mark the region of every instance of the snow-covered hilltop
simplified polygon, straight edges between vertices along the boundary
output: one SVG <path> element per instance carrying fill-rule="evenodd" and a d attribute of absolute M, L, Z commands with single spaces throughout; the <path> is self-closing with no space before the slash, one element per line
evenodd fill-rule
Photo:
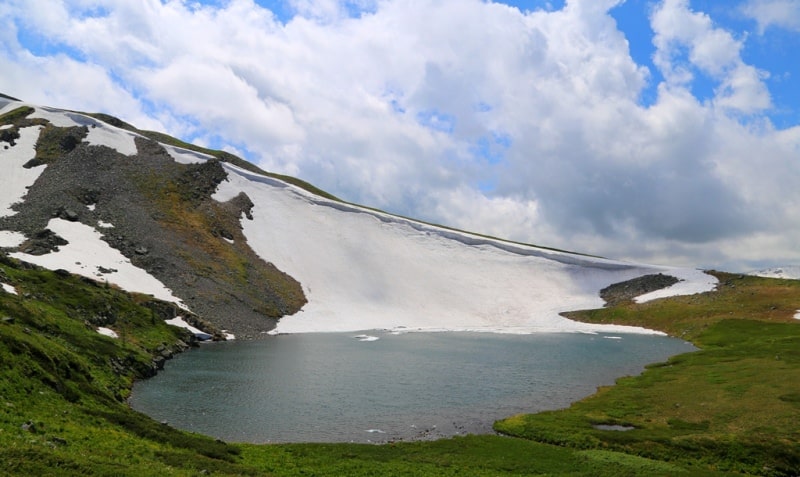
<path fill-rule="evenodd" d="M 0 181 L 0 247 L 11 247 L 16 258 L 114 283 L 123 288 L 146 293 L 187 306 L 221 326 L 232 329 L 240 322 L 219 317 L 223 307 L 209 305 L 193 286 L 195 279 L 167 271 L 142 257 L 160 253 L 162 260 L 170 260 L 172 232 L 178 230 L 183 240 L 209 226 L 208 237 L 198 241 L 207 262 L 223 256 L 227 269 L 217 271 L 221 275 L 236 273 L 231 268 L 245 256 L 275 267 L 298 281 L 308 302 L 296 313 L 281 318 L 274 332 L 348 331 L 376 329 L 409 330 L 466 330 L 522 333 L 564 331 L 646 331 L 577 323 L 559 316 L 559 312 L 603 306 L 598 291 L 611 284 L 648 274 L 663 273 L 682 279 L 679 283 L 640 299 L 705 291 L 714 288 L 717 279 L 697 270 L 669 268 L 607 260 L 517 244 L 438 227 L 325 198 L 271 176 L 249 171 L 202 153 L 162 144 L 87 116 L 29 105 L 35 110 L 27 119 L 38 118 L 60 128 L 87 126 L 88 131 L 74 151 L 51 163 L 30 167 L 42 125 L 20 126 L 16 140 L 0 142 L 0 162 L 8 172 Z M 14 203 L 27 203 L 38 188 L 45 189 L 46 169 L 72 161 L 86 168 L 107 162 L 89 161 L 89 155 L 112 154 L 120 164 L 136 160 L 136 168 L 152 167 L 151 174 L 172 174 L 184 193 L 198 210 L 212 210 L 215 218 L 224 210 L 241 224 L 184 219 L 188 222 L 152 230 L 152 237 L 137 232 L 138 221 L 129 220 L 112 199 L 112 186 L 71 185 L 95 191 L 97 197 L 84 203 L 81 213 L 37 223 L 70 244 L 57 244 L 44 253 L 12 249 L 29 240 L 36 227 L 9 217 L 34 213 Z M 229 304 L 253 286 L 249 279 L 235 283 L 216 278 L 202 287 L 204 294 L 214 295 L 214 283 L 226 286 Z M 24 104 L 0 99 L 0 118 Z M 96 238 L 114 233 L 123 239 Z M 149 211 L 150 215 L 166 214 L 163 209 Z M 183 267 L 182 274 L 196 269 Z M 192 253 L 180 248 L 176 254 Z M 89 179 L 92 170 L 82 172 Z"/>

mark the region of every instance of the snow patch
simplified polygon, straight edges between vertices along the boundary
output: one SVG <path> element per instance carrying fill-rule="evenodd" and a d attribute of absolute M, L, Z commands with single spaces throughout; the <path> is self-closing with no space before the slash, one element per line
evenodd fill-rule
<path fill-rule="evenodd" d="M 95 211 L 96 207 L 96 204 L 89 204 L 86 206 L 89 211 Z"/>
<path fill-rule="evenodd" d="M 129 156 L 134 155 L 138 152 L 134 139 L 136 135 L 134 133 L 106 124 L 97 120 L 90 128 L 86 140 L 89 144 L 106 146 L 116 150 L 122 154 Z"/>
<path fill-rule="evenodd" d="M 160 300 L 176 303 L 180 307 L 186 309 L 185 305 L 162 283 L 144 270 L 135 266 L 124 256 L 101 239 L 102 235 L 93 228 L 79 222 L 71 222 L 58 218 L 49 220 L 48 228 L 69 242 L 67 245 L 60 246 L 58 251 L 38 256 L 17 252 L 10 254 L 12 257 L 53 270 L 61 269 L 97 280 L 99 277 L 128 291 L 149 294 Z M 111 273 L 101 273 L 97 271 L 101 267 Z"/>
<path fill-rule="evenodd" d="M 34 112 L 27 117 L 31 119 L 43 119 L 49 122 L 54 126 L 63 128 L 87 125 L 86 121 L 76 121 L 76 117 L 83 116 L 76 113 L 70 113 L 53 108 L 38 106 L 30 104 L 20 103 L 20 106 L 24 105 L 29 106 L 34 108 Z"/>
<path fill-rule="evenodd" d="M 0 247 L 5 248 L 10 248 L 17 247 L 23 243 L 26 239 L 25 235 L 19 232 L 11 231 L 0 231 Z"/>
<path fill-rule="evenodd" d="M 669 293 L 693 293 L 712 289 L 717 280 L 699 271 L 650 266 L 583 256 L 501 241 L 437 227 L 313 195 L 287 183 L 224 163 L 229 179 L 220 184 L 213 198 L 224 203 L 244 191 L 254 202 L 253 220 L 242 220 L 244 236 L 256 253 L 302 283 L 308 302 L 301 312 L 281 319 L 272 334 L 308 332 L 382 330 L 423 331 L 480 331 L 510 333 L 569 332 L 656 333 L 642 328 L 578 323 L 559 316 L 563 311 L 603 307 L 598 291 L 608 285 L 661 271 L 685 280 Z"/>
<path fill-rule="evenodd" d="M 195 164 L 205 162 L 213 158 L 213 156 L 199 152 L 161 143 L 161 145 L 176 162 L 183 164 Z"/>
<path fill-rule="evenodd" d="M 35 145 L 39 137 L 41 126 L 33 126 L 19 129 L 20 136 L 15 145 L 6 149 L 0 144 L 0 164 L 2 164 L 4 177 L 3 186 L 0 190 L 0 217 L 7 217 L 17 214 L 11 209 L 12 205 L 23 200 L 29 187 L 33 185 L 45 168 L 45 165 L 26 169 L 23 165 L 35 157 Z"/>
<path fill-rule="evenodd" d="M 113 330 L 109 328 L 105 327 L 99 327 L 98 329 L 97 327 L 97 332 L 102 335 L 113 338 L 117 338 L 119 337 L 117 333 Z"/>
<path fill-rule="evenodd" d="M 5 124 L 0 126 L 0 130 L 9 129 L 15 126 L 12 124 Z"/>
<path fill-rule="evenodd" d="M 57 127 L 64 127 L 87 126 L 89 131 L 85 140 L 92 145 L 100 145 L 109 147 L 125 155 L 132 155 L 138 153 L 134 140 L 137 134 L 111 125 L 86 115 L 78 113 L 65 111 L 47 107 L 35 106 L 35 112 L 29 117 L 45 119 Z"/>
<path fill-rule="evenodd" d="M 793 279 L 800 279 L 800 266 L 784 266 L 782 267 L 776 267 L 763 270 L 754 271 L 747 274 L 757 276 L 768 278 Z"/>
<path fill-rule="evenodd" d="M 689 295 L 711 291 L 717 286 L 718 282 L 717 278 L 700 270 L 684 268 L 667 268 L 662 271 L 664 274 L 673 276 L 679 279 L 680 281 L 668 287 L 638 296 L 633 300 L 637 303 L 643 303 L 657 299 L 682 295 Z"/>
<path fill-rule="evenodd" d="M 97 225 L 101 228 L 114 228 L 114 225 L 111 223 L 105 222 L 101 220 L 98 220 Z"/>
<path fill-rule="evenodd" d="M 7 293 L 15 295 L 18 295 L 16 288 L 11 285 L 4 283 L 0 283 L 0 288 Z"/>
<path fill-rule="evenodd" d="M 198 329 L 188 324 L 182 317 L 178 316 L 174 318 L 169 320 L 165 320 L 166 323 L 170 325 L 186 329 L 192 333 L 196 338 L 202 341 L 210 340 L 213 336 Z"/>

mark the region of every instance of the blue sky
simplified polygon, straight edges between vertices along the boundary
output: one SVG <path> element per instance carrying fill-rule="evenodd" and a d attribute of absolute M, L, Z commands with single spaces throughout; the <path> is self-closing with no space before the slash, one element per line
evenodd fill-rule
<path fill-rule="evenodd" d="M 312 0 L 116 0 L 9 0 L 0 5 L 0 21 L 9 26 L 0 32 L 0 91 L 38 104 L 114 114 L 143 128 L 156 129 L 205 145 L 235 152 L 271 171 L 299 176 L 343 198 L 409 216 L 522 241 L 633 260 L 741 270 L 800 262 L 796 239 L 800 229 L 800 69 L 800 0 L 650 0 L 488 1 Z"/>

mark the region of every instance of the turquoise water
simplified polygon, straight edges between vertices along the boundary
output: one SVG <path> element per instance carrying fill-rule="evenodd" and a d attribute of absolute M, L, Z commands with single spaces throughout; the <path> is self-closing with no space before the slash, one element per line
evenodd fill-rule
<path fill-rule="evenodd" d="M 620 376 L 639 374 L 646 365 L 695 348 L 680 340 L 658 336 L 566 334 L 506 335 L 483 333 L 420 333 L 394 334 L 371 331 L 371 336 L 337 333 L 284 335 L 248 342 L 212 343 L 175 357 L 157 377 L 136 384 L 130 401 L 131 407 L 176 427 L 234 442 L 383 442 L 394 440 L 438 438 L 457 434 L 491 432 L 492 421 L 518 413 L 560 408 L 594 392 L 597 386 L 611 384 Z"/>

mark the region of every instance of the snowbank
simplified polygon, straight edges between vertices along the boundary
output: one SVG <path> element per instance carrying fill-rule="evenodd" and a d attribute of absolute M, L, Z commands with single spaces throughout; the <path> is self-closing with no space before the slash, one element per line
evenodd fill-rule
<path fill-rule="evenodd" d="M 92 145 L 100 145 L 110 147 L 125 155 L 132 155 L 138 153 L 134 140 L 137 134 L 127 130 L 113 126 L 89 116 L 83 114 L 39 106 L 27 105 L 35 108 L 35 112 L 28 117 L 45 119 L 57 127 L 64 127 L 87 126 L 89 131 L 85 140 Z"/>
<path fill-rule="evenodd" d="M 7 248 L 16 247 L 22 244 L 26 239 L 25 235 L 21 233 L 12 231 L 0 231 L 0 247 Z"/>
<path fill-rule="evenodd" d="M 165 320 L 166 323 L 170 325 L 186 329 L 192 333 L 198 340 L 204 341 L 212 339 L 212 335 L 204 332 L 188 324 L 182 317 L 179 316 L 169 320 Z"/>
<path fill-rule="evenodd" d="M 213 158 L 212 156 L 202 153 L 170 145 L 162 144 L 162 146 L 167 152 L 176 162 L 184 164 L 194 164 L 201 163 Z"/>
<path fill-rule="evenodd" d="M 38 256 L 19 252 L 11 253 L 12 257 L 53 270 L 61 269 L 97 280 L 104 281 L 114 284 L 128 291 L 149 294 L 158 299 L 175 303 L 179 306 L 185 308 L 184 303 L 159 281 L 144 270 L 135 266 L 124 256 L 101 239 L 102 235 L 93 228 L 78 222 L 71 222 L 57 218 L 49 220 L 48 228 L 69 242 L 66 246 L 60 246 L 58 251 Z"/>
<path fill-rule="evenodd" d="M 673 276 L 679 279 L 680 281 L 671 286 L 645 294 L 635 298 L 635 303 L 642 303 L 656 299 L 682 295 L 689 295 L 709 291 L 714 289 L 718 283 L 718 279 L 711 275 L 707 274 L 700 270 L 683 268 L 663 268 L 662 273 Z"/>
<path fill-rule="evenodd" d="M 229 177 L 219 187 L 214 197 L 223 202 L 244 191 L 256 205 L 252 220 L 243 220 L 244 232 L 251 247 L 263 258 L 300 281 L 309 301 L 302 311 L 279 322 L 275 333 L 369 330 L 373 329 L 442 331 L 455 330 L 517 333 L 582 331 L 650 332 L 641 328 L 593 325 L 575 322 L 559 316 L 562 311 L 600 307 L 604 304 L 597 292 L 605 286 L 649 273 L 680 273 L 685 282 L 671 293 L 704 291 L 713 287 L 713 278 L 698 272 L 626 263 L 559 252 L 494 240 L 436 227 L 317 197 L 288 184 L 225 164 Z"/>
<path fill-rule="evenodd" d="M 117 333 L 113 330 L 109 328 L 105 327 L 98 327 L 96 331 L 100 334 L 109 337 L 113 338 L 117 338 L 119 337 Z"/>
<path fill-rule="evenodd" d="M 757 276 L 768 278 L 793 279 L 800 279 L 800 266 L 785 266 L 783 267 L 778 267 L 762 270 L 754 271 L 747 274 Z"/>
<path fill-rule="evenodd" d="M 20 138 L 16 140 L 16 144 L 5 149 L 8 143 L 0 143 L 0 164 L 2 164 L 4 177 L 3 185 L 0 189 L 0 217 L 13 216 L 16 212 L 11 209 L 12 205 L 23 200 L 29 187 L 34 183 L 44 170 L 45 166 L 40 166 L 26 169 L 22 166 L 35 156 L 35 146 L 42 126 L 33 126 L 19 129 Z"/>
<path fill-rule="evenodd" d="M 11 285 L 4 283 L 0 283 L 0 289 L 1 289 L 5 292 L 10 294 L 17 295 L 18 293 L 17 294 L 16 288 Z"/>

